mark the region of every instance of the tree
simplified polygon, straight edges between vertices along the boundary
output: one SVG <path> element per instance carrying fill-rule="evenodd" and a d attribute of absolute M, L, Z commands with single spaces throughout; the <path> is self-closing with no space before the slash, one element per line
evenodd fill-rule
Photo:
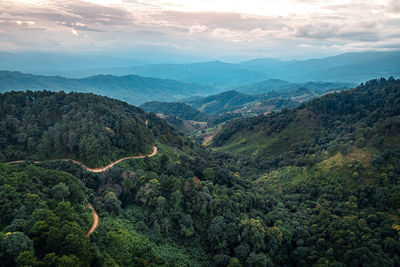
<path fill-rule="evenodd" d="M 252 252 L 249 256 L 246 261 L 246 266 L 255 267 L 270 267 L 274 266 L 273 262 L 271 260 L 266 254 L 262 253 L 258 253 Z"/>
<path fill-rule="evenodd" d="M 21 232 L 15 232 L 11 233 L 6 233 L 2 241 L 1 242 L 1 248 L 4 254 L 10 258 L 11 259 L 16 259 L 16 258 L 20 253 L 25 251 L 29 251 L 33 252 L 33 243 L 31 239 L 23 233 Z"/>
<path fill-rule="evenodd" d="M 264 237 L 265 239 L 265 230 L 260 220 L 251 218 L 252 219 L 245 219 L 241 221 L 241 233 L 240 237 L 242 242 L 247 242 L 256 251 L 260 251 L 265 248 Z"/>
<path fill-rule="evenodd" d="M 74 267 L 82 265 L 78 258 L 74 255 L 62 255 L 58 260 L 58 266 L 69 267 Z"/>
<path fill-rule="evenodd" d="M 53 252 L 52 253 L 46 254 L 43 260 L 44 267 L 45 266 L 47 267 L 56 266 L 57 261 L 58 259 L 57 255 Z"/>
<path fill-rule="evenodd" d="M 154 221 L 152 229 L 152 237 L 154 241 L 158 243 L 159 241 L 160 243 L 161 237 L 161 229 L 160 224 L 156 221 L 158 220 Z"/>
<path fill-rule="evenodd" d="M 69 193 L 69 188 L 65 183 L 61 182 L 60 182 L 51 189 L 51 191 L 53 195 L 57 200 L 65 202 L 64 201 L 64 199 L 69 196 L 70 192 Z"/>
<path fill-rule="evenodd" d="M 216 266 L 220 267 L 224 267 L 228 265 L 230 260 L 230 257 L 228 255 L 222 254 L 218 254 L 213 257 L 213 261 L 215 265 Z"/>
<path fill-rule="evenodd" d="M 215 178 L 215 176 L 214 172 L 212 168 L 207 168 L 203 170 L 203 175 L 205 178 L 206 179 L 213 182 Z"/>
<path fill-rule="evenodd" d="M 62 220 L 70 221 L 74 221 L 75 220 L 77 215 L 74 212 L 74 210 L 70 202 L 59 202 L 57 206 L 54 210 L 54 213 Z"/>
<path fill-rule="evenodd" d="M 22 252 L 18 255 L 18 256 L 16 260 L 17 265 L 20 266 L 33 266 L 31 267 L 41 266 L 41 262 L 38 261 L 38 260 L 32 251 L 27 250 Z"/>
<path fill-rule="evenodd" d="M 224 222 L 224 218 L 221 216 L 216 216 L 216 217 L 212 219 L 210 226 L 209 225 L 207 236 L 208 234 L 208 239 L 211 243 L 211 247 L 215 248 L 218 247 L 218 244 L 226 239 L 226 223 Z"/>
<path fill-rule="evenodd" d="M 106 210 L 113 213 L 118 214 L 120 210 L 121 206 L 121 201 L 119 201 L 115 193 L 113 192 L 108 192 L 104 198 L 104 205 Z"/>
<path fill-rule="evenodd" d="M 234 256 L 239 259 L 241 260 L 239 261 L 245 262 L 245 260 L 249 254 L 251 250 L 250 249 L 249 245 L 246 243 L 241 243 L 241 244 L 234 248 Z"/>
<path fill-rule="evenodd" d="M 180 231 L 181 235 L 185 237 L 189 237 L 193 235 L 194 233 L 193 221 L 190 215 L 188 214 L 183 214 L 180 220 L 179 219 Z"/>
<path fill-rule="evenodd" d="M 231 259 L 227 267 L 241 267 L 243 266 L 237 258 L 231 258 Z"/>

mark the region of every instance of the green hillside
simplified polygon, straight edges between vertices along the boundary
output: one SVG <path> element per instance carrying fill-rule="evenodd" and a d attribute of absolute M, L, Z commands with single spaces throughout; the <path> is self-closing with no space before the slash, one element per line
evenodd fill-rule
<path fill-rule="evenodd" d="M 316 97 L 321 96 L 330 92 L 323 89 L 312 89 L 304 87 L 287 87 L 277 88 L 277 91 L 267 90 L 267 93 L 252 95 L 241 93 L 233 90 L 224 92 L 218 94 L 205 97 L 195 97 L 185 101 L 194 108 L 209 115 L 232 113 L 239 115 L 249 116 L 279 110 L 285 107 L 288 108 L 293 108 Z M 338 90 L 342 90 L 344 88 L 337 88 Z M 253 88 L 250 84 L 248 88 Z"/>
<path fill-rule="evenodd" d="M 195 108 L 202 112 L 207 114 L 228 112 L 240 107 L 245 104 L 253 101 L 258 98 L 255 96 L 247 95 L 234 91 L 227 91 L 219 94 L 193 100 L 187 102 Z"/>
<path fill-rule="evenodd" d="M 354 89 L 338 93 L 333 93 L 313 100 L 294 109 L 286 109 L 263 116 L 259 116 L 244 120 L 235 120 L 225 125 L 214 139 L 214 143 L 222 151 L 234 154 L 244 153 L 258 157 L 264 164 L 276 166 L 292 164 L 303 165 L 310 164 L 325 158 L 325 152 L 331 154 L 337 151 L 348 151 L 353 145 L 369 143 L 379 144 L 385 141 L 386 136 L 394 135 L 399 123 L 400 112 L 399 107 L 399 80 L 383 80 L 372 80 Z"/>
<path fill-rule="evenodd" d="M 153 101 L 144 103 L 140 107 L 149 112 L 153 112 L 167 120 L 174 128 L 181 132 L 196 138 L 196 139 L 200 141 L 216 131 L 221 123 L 241 116 L 241 113 L 233 113 L 229 112 L 220 114 L 205 114 L 185 103 L 179 102 L 161 102 Z"/>
<path fill-rule="evenodd" d="M 187 120 L 202 121 L 206 121 L 208 118 L 208 116 L 189 105 L 184 103 L 178 102 L 166 102 L 150 101 L 152 102 L 147 102 L 139 106 L 148 112 L 160 113 L 166 115 L 170 115 L 177 116 L 183 119 Z"/>
<path fill-rule="evenodd" d="M 66 158 L 76 159 L 92 167 L 104 166 L 114 160 L 127 156 L 150 153 L 157 138 L 161 141 L 161 135 L 170 136 L 164 140 L 180 138 L 169 133 L 170 128 L 156 117 L 146 114 L 143 110 L 116 100 L 91 94 L 73 93 L 66 94 L 61 92 L 57 93 L 45 91 L 39 92 L 15 92 L 0 94 L 0 158 L 3 162 L 23 159 L 36 160 Z M 162 127 L 161 131 L 156 127 Z"/>

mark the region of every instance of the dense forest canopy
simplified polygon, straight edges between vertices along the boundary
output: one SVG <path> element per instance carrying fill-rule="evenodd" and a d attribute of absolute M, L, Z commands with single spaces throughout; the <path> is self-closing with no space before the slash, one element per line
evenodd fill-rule
<path fill-rule="evenodd" d="M 45 91 L 39 92 L 15 92 L 0 94 L 0 160 L 7 161 L 26 159 L 37 160 L 44 159 L 69 158 L 79 160 L 91 166 L 100 166 L 120 157 L 137 154 L 150 152 L 154 143 L 154 138 L 146 125 L 146 115 L 144 111 L 120 101 L 113 100 L 105 97 L 100 97 L 92 94 L 72 93 L 67 94 L 62 92 L 58 93 Z"/>
<path fill-rule="evenodd" d="M 400 94 L 400 81 L 390 78 L 370 81 L 350 91 L 330 94 L 298 107 L 251 118 L 234 120 L 227 123 L 215 140 L 216 150 L 205 148 L 181 135 L 153 113 L 132 112 L 142 120 L 149 119 L 148 130 L 160 148 L 156 157 L 128 160 L 102 174 L 91 173 L 70 162 L 46 161 L 34 166 L 27 162 L 15 166 L 0 164 L 1 262 L 4 266 L 232 266 L 398 266 L 400 259 L 400 145 L 399 138 Z M 99 228 L 86 240 L 85 235 L 90 226 L 91 220 L 87 202 L 91 203 L 100 216 Z M 134 111 L 134 107 L 106 99 L 102 99 L 108 104 Z M 36 100 L 45 99 L 53 93 L 37 93 Z M 88 102 L 93 95 L 78 95 Z M 24 99 L 25 93 L 11 93 Z M 50 108 L 54 102 L 46 102 Z M 48 128 L 40 128 L 44 133 Z"/>
<path fill-rule="evenodd" d="M 91 256 L 89 240 L 84 236 L 91 223 L 90 213 L 87 208 L 82 205 L 87 199 L 87 190 L 80 180 L 64 172 L 43 169 L 32 166 L 22 168 L 0 164 L 0 190 L 1 202 L 0 209 L 0 230 L 1 248 L 0 257 L 2 266 L 88 266 Z M 40 263 L 37 258 L 41 259 Z"/>

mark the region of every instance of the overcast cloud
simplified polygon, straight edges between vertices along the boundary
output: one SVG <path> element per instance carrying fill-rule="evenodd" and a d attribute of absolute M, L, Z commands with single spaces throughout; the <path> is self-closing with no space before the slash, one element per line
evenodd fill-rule
<path fill-rule="evenodd" d="M 174 53 L 201 55 L 206 58 L 216 58 L 231 55 L 246 57 L 264 57 L 301 58 L 336 54 L 351 51 L 380 50 L 395 50 L 400 48 L 400 0 L 366 0 L 362 1 L 332 0 L 315 1 L 311 0 L 287 0 L 275 1 L 253 0 L 242 1 L 214 0 L 179 1 L 175 0 L 149 0 L 55 1 L 25 0 L 27 1 L 0 1 L 0 51 L 111 51 L 115 50 L 130 52 L 144 48 L 156 51 L 170 51 Z"/>

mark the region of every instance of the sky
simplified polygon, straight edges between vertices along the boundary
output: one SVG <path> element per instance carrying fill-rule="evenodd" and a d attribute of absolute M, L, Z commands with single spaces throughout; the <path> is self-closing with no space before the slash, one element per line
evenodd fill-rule
<path fill-rule="evenodd" d="M 181 0 L 92 0 L 82 1 L 0 0 L 0 51 L 17 52 L 32 51 L 78 53 L 105 53 L 119 55 L 128 55 L 143 54 L 149 57 L 163 53 L 195 59 L 212 59 L 241 60 L 253 58 L 270 57 L 285 59 L 300 59 L 333 55 L 347 52 L 370 51 L 387 51 L 400 49 L 400 0 L 323 0 L 319 1 L 309 0 Z"/>

